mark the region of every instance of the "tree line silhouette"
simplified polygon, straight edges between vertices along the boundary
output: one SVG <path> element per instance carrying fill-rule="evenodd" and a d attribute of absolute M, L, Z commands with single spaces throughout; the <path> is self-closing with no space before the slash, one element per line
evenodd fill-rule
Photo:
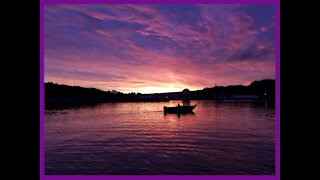
<path fill-rule="evenodd" d="M 266 79 L 268 80 L 255 81 L 248 86 L 237 85 L 233 86 L 226 86 L 228 87 L 219 86 L 211 88 L 205 88 L 204 90 L 198 91 L 198 93 L 202 93 L 206 98 L 207 99 L 214 99 L 213 95 L 214 96 L 225 96 L 227 100 L 228 99 L 232 99 L 232 96 L 237 95 L 256 95 L 258 99 L 275 99 L 276 88 L 276 84 L 275 80 L 270 80 Z"/>
<path fill-rule="evenodd" d="M 78 105 L 90 104 L 106 102 L 138 102 L 161 101 L 178 100 L 182 100 L 184 96 L 182 92 L 153 94 L 148 95 L 139 93 L 127 93 L 127 94 L 113 90 L 114 91 L 103 91 L 98 89 L 92 88 L 85 88 L 78 86 L 61 85 L 52 83 L 45 83 L 45 102 L 46 108 L 55 107 L 57 106 Z M 255 81 L 248 86 L 236 85 L 238 86 L 226 86 L 228 87 L 218 86 L 214 87 L 196 91 L 190 91 L 190 100 L 216 100 L 239 99 L 244 99 L 248 98 L 259 99 L 275 100 L 275 92 L 276 86 L 275 80 L 270 80 L 266 79 L 268 80 Z"/>

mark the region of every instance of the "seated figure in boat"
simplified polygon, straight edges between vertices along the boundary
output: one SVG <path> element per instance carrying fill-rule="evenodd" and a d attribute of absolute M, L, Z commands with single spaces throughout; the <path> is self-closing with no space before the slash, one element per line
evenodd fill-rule
<path fill-rule="evenodd" d="M 190 100 L 184 100 L 183 102 L 183 106 L 190 106 L 190 102 L 191 104 Z"/>
<path fill-rule="evenodd" d="M 186 89 L 182 92 L 183 96 L 183 106 L 190 106 L 190 94 L 191 94 L 190 90 Z"/>

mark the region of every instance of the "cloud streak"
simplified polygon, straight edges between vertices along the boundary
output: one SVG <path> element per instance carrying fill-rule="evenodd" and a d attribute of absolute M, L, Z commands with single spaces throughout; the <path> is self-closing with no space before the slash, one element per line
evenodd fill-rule
<path fill-rule="evenodd" d="M 45 80 L 51 82 L 97 88 L 105 90 L 116 90 L 124 92 L 139 92 L 146 93 L 155 92 L 178 91 L 187 88 L 194 90 L 212 86 L 216 83 L 220 85 L 247 84 L 254 80 L 275 77 L 275 57 L 274 16 L 274 7 L 270 5 L 259 6 L 261 12 L 254 11 L 255 5 L 128 5 L 46 5 L 45 10 Z"/>

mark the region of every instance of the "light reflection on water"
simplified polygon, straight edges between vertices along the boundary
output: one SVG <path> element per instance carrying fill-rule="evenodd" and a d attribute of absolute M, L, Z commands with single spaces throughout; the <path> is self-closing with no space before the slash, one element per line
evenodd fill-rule
<path fill-rule="evenodd" d="M 198 105 L 193 114 L 178 115 L 174 114 L 164 114 L 163 106 L 176 106 L 181 101 L 172 101 L 167 103 L 162 102 L 148 103 L 108 103 L 92 106 L 60 110 L 47 110 L 45 117 L 45 164 L 46 174 L 66 175 L 71 174 L 81 175 L 90 174 L 121 174 L 125 175 L 130 174 L 180 174 L 184 175 L 193 174 L 224 175 L 259 174 L 270 175 L 275 173 L 275 108 L 270 108 L 264 103 L 257 103 L 250 101 L 225 101 L 221 102 L 207 101 L 191 101 Z"/>

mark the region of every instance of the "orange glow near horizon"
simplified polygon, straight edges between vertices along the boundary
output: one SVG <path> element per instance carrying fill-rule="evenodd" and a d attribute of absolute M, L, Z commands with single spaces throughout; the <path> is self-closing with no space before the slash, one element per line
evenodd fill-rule
<path fill-rule="evenodd" d="M 86 88 L 94 88 L 99 89 L 105 91 L 111 91 L 115 90 L 119 92 L 126 93 L 132 93 L 151 94 L 164 93 L 181 92 L 185 89 L 194 90 L 200 90 L 204 88 L 190 87 L 181 84 L 177 85 L 169 84 L 158 84 L 158 86 L 150 86 L 132 87 L 128 87 L 131 84 L 120 84 L 123 86 L 127 86 L 128 88 L 123 88 L 117 89 L 116 87 L 114 88 L 110 88 L 110 86 L 104 86 L 94 82 L 74 81 L 67 81 L 60 79 L 51 79 L 51 81 L 50 78 L 46 79 L 46 83 L 51 82 L 56 83 L 62 85 L 78 86 Z"/>
<path fill-rule="evenodd" d="M 177 92 L 182 92 L 183 90 L 183 88 L 175 88 L 173 85 L 169 87 L 143 87 L 138 90 L 138 92 L 142 93 L 143 94 L 147 94 L 162 93 Z"/>

